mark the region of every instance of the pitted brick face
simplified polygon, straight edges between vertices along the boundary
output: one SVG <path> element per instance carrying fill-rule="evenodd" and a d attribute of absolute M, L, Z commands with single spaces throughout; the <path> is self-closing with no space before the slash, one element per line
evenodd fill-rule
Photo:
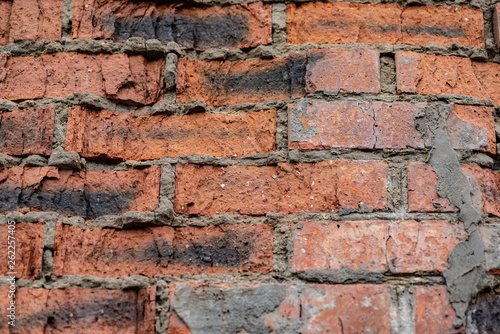
<path fill-rule="evenodd" d="M 212 48 L 227 47 L 248 48 L 271 43 L 271 6 L 260 2 L 222 7 L 218 6 L 210 7 L 187 7 L 180 4 L 165 4 L 146 1 L 137 2 L 126 0 L 100 1 L 76 0 L 75 5 L 72 38 L 111 39 L 122 42 L 132 37 L 141 37 L 145 39 L 159 39 L 162 43 L 175 42 L 186 48 L 192 48 L 200 50 Z"/>

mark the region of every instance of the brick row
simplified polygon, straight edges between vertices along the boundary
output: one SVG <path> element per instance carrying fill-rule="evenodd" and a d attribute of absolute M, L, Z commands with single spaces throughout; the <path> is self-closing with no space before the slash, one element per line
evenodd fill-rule
<path fill-rule="evenodd" d="M 126 0 L 77 0 L 74 4 L 72 38 L 108 39 L 119 41 L 124 41 L 131 37 L 139 37 L 147 39 L 157 39 L 164 43 L 175 42 L 186 48 L 192 48 L 200 50 L 211 48 L 226 47 L 248 48 L 271 43 L 272 39 L 271 6 L 258 2 L 231 6 L 193 7 L 176 4 L 158 3 L 147 1 L 138 2 Z"/>
<path fill-rule="evenodd" d="M 105 110 L 95 111 L 80 107 L 69 109 L 66 143 L 66 150 L 75 151 L 87 158 L 102 159 L 129 159 L 140 160 L 155 159 L 167 155 L 175 156 L 195 153 L 201 155 L 209 154 L 221 157 L 231 157 L 254 153 L 268 153 L 275 150 L 276 134 L 276 110 L 271 110 L 241 114 L 217 114 L 199 113 L 183 116 L 136 116 L 111 112 Z"/>
<path fill-rule="evenodd" d="M 155 304 L 156 287 L 140 289 L 116 290 L 96 289 L 69 287 L 62 289 L 47 290 L 40 288 L 18 288 L 15 295 L 15 326 L 8 325 L 11 299 L 7 298 L 9 287 L 3 285 L 0 289 L 1 296 L 0 303 L 0 316 L 5 320 L 0 323 L 0 333 L 13 333 L 20 334 L 43 333 L 122 333 L 130 334 L 139 333 L 155 334 Z"/>
<path fill-rule="evenodd" d="M 360 161 L 336 160 L 311 164 L 307 163 L 295 164 L 281 163 L 277 166 L 255 167 L 220 167 L 189 165 L 178 165 L 176 172 L 176 180 L 174 210 L 179 213 L 209 215 L 227 213 L 262 215 L 268 212 L 335 211 L 342 207 L 351 209 L 366 208 L 380 210 L 387 208 L 387 164 L 377 161 Z"/>
<path fill-rule="evenodd" d="M 28 40 L 52 40 L 57 41 L 61 38 L 63 0 L 18 0 L 8 1 L 2 0 L 0 3 L 0 45 L 15 41 Z"/>
<path fill-rule="evenodd" d="M 19 167 L 0 169 L 0 212 L 4 213 L 17 210 L 22 212 L 33 211 L 54 211 L 67 216 L 79 216 L 93 218 L 105 215 L 118 215 L 128 211 L 152 211 L 158 208 L 159 196 L 160 168 L 152 167 L 141 170 L 119 171 L 86 171 L 74 172 L 70 170 L 59 170 L 54 167 Z"/>
<path fill-rule="evenodd" d="M 287 22 L 288 42 L 293 44 L 320 43 L 336 44 L 341 43 L 392 44 L 426 45 L 430 43 L 438 45 L 450 45 L 455 43 L 467 46 L 480 47 L 485 47 L 483 15 L 482 10 L 469 7 L 421 6 L 411 6 L 402 8 L 395 4 L 363 4 L 340 2 L 316 2 L 297 5 L 291 3 L 287 7 Z"/>
<path fill-rule="evenodd" d="M 0 55 L 0 99 L 18 100 L 42 98 L 63 97 L 75 93 L 88 93 L 97 94 L 126 103 L 145 104 L 151 104 L 159 100 L 163 93 L 163 72 L 165 59 L 151 61 L 141 56 L 129 56 L 125 54 L 108 54 L 90 55 L 71 52 L 69 53 L 46 54 L 41 56 L 15 57 L 9 57 L 4 54 Z"/>
<path fill-rule="evenodd" d="M 199 274 L 249 272 L 270 272 L 273 264 L 273 236 L 271 226 L 262 224 L 253 226 L 234 225 L 214 226 L 198 228 L 192 227 L 173 228 L 168 226 L 131 230 L 97 229 L 87 230 L 72 226 L 65 226 L 58 224 L 56 231 L 54 262 L 54 275 L 90 275 L 102 277 L 123 277 L 135 275 L 144 275 L 149 277 L 161 275 L 180 275 L 184 273 Z"/>

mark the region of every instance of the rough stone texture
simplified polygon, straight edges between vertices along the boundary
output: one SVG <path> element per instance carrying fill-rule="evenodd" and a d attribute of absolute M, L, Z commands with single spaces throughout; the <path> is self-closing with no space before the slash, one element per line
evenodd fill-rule
<path fill-rule="evenodd" d="M 344 270 L 403 273 L 411 273 L 421 271 L 436 271 L 440 272 L 446 269 L 448 254 L 458 242 L 467 236 L 461 225 L 454 225 L 446 221 L 397 221 L 393 222 L 385 221 L 367 221 L 333 222 L 324 223 L 314 222 L 305 222 L 293 225 L 293 246 L 292 269 L 295 272 L 330 270 L 337 271 Z"/>
<path fill-rule="evenodd" d="M 492 99 L 497 105 L 500 104 L 500 65 L 495 63 L 489 63 L 473 62 L 468 58 L 464 58 L 452 56 L 439 56 L 428 54 L 422 54 L 411 52 L 397 52 L 396 57 L 397 85 L 398 93 L 415 93 L 424 95 L 435 94 L 456 94 L 467 95 L 483 99 Z"/>
<path fill-rule="evenodd" d="M 107 54 L 91 55 L 71 52 L 67 53 L 48 54 L 37 57 L 9 57 L 0 54 L 0 98 L 12 100 L 59 97 L 63 97 L 75 93 L 88 93 L 97 94 L 124 102 L 143 104 L 151 104 L 157 101 L 162 93 L 164 59 L 150 61 L 142 56 L 130 56 L 123 54 L 105 55 Z"/>
<path fill-rule="evenodd" d="M 177 156 L 181 154 L 197 154 L 201 155 L 210 154 L 214 156 L 239 156 L 252 153 L 268 153 L 275 150 L 276 124 L 276 110 L 238 114 L 219 114 L 197 113 L 192 115 L 178 116 L 139 116 L 135 117 L 129 114 L 114 113 L 106 110 L 94 111 L 80 107 L 70 108 L 68 120 L 68 126 L 65 149 L 78 152 L 86 158 L 103 159 L 121 159 L 144 160 L 159 158 L 166 155 Z"/>
<path fill-rule="evenodd" d="M 390 333 L 390 302 L 388 286 L 367 284 L 349 285 L 300 285 L 294 286 L 263 284 L 232 287 L 225 285 L 209 286 L 178 283 L 170 288 L 171 314 L 169 334 L 190 333 L 194 334 L 203 333 L 211 334 L 220 333 L 335 333 L 343 331 L 347 333 Z"/>
<path fill-rule="evenodd" d="M 402 15 L 402 36 L 403 44 L 418 45 L 425 45 L 429 43 L 440 45 L 450 45 L 453 43 L 469 46 L 478 47 L 485 47 L 484 31 L 483 12 L 480 8 L 435 6 L 409 6 L 404 9 Z"/>
<path fill-rule="evenodd" d="M 123 0 L 76 0 L 74 9 L 72 38 L 111 39 L 118 41 L 124 41 L 131 37 L 141 37 L 145 39 L 158 39 L 163 43 L 175 41 L 186 48 L 205 49 L 223 47 L 247 48 L 271 43 L 272 32 L 271 21 L 271 5 L 265 5 L 261 2 L 222 7 L 186 7 L 175 4 L 163 4 L 146 1 L 138 2 Z"/>
<path fill-rule="evenodd" d="M 500 50 L 500 3 L 496 3 L 493 15 L 494 32 L 495 42 L 496 40 L 497 49 Z"/>
<path fill-rule="evenodd" d="M 456 207 L 452 205 L 448 199 L 440 197 L 437 193 L 437 176 L 431 165 L 420 163 L 412 163 L 407 166 L 408 198 L 409 212 L 450 212 L 459 211 Z"/>
<path fill-rule="evenodd" d="M 360 203 L 372 209 L 381 209 L 386 207 L 386 192 L 381 190 L 386 188 L 386 164 L 374 161 L 326 161 L 314 164 L 291 164 L 281 163 L 277 166 L 255 167 L 229 167 L 223 168 L 207 166 L 183 165 L 177 166 L 174 209 L 178 213 L 208 215 L 224 213 L 234 213 L 260 215 L 270 212 L 288 212 L 337 210 L 340 205 L 349 208 L 357 208 Z"/>
<path fill-rule="evenodd" d="M 16 109 L 10 112 L 0 111 L 0 152 L 5 154 L 18 155 L 37 154 L 46 156 L 50 155 L 52 148 L 53 133 L 55 112 L 55 105 L 50 105 L 45 107 L 33 108 L 29 108 L 22 110 Z"/>
<path fill-rule="evenodd" d="M 12 1 L 0 1 L 0 45 L 9 44 L 10 26 L 10 18 L 12 6 Z"/>
<path fill-rule="evenodd" d="M 16 327 L 8 327 L 7 320 L 0 323 L 0 332 L 17 334 L 60 333 L 97 333 L 101 334 L 122 333 L 127 334 L 144 333 L 153 334 L 155 321 L 155 301 L 156 287 L 137 290 L 111 290 L 68 287 L 64 289 L 47 290 L 39 288 L 19 288 L 16 293 Z M 7 319 L 7 304 L 10 300 L 2 297 L 0 314 L 3 319 Z"/>
<path fill-rule="evenodd" d="M 32 280 L 38 278 L 42 265 L 44 233 L 44 224 L 40 223 L 20 223 L 16 222 L 14 229 L 9 229 L 9 225 L 0 225 L 0 245 L 5 252 L 0 258 L 0 268 L 2 268 L 1 276 L 3 276 L 10 272 L 16 272 L 17 274 L 7 276 L 14 276 L 17 278 L 31 279 Z M 15 260 L 12 261 L 9 257 L 15 254 Z M 14 267 L 14 271 L 10 266 Z M 1 298 L 5 298 L 4 294 Z"/>
<path fill-rule="evenodd" d="M 298 5 L 292 4 L 287 5 L 287 36 L 288 42 L 294 44 L 317 43 L 327 43 L 331 44 L 342 43 L 356 43 L 375 44 L 379 43 L 396 44 L 401 44 L 401 10 L 398 5 L 364 4 L 348 3 L 344 2 L 326 3 L 316 2 Z"/>
<path fill-rule="evenodd" d="M 311 102 L 300 102 L 295 105 L 290 105 L 288 110 L 289 120 L 289 149 L 322 149 L 337 148 L 382 149 L 393 148 L 400 149 L 409 147 L 414 148 L 424 148 L 431 143 L 425 143 L 420 134 L 415 128 L 414 119 L 427 104 L 421 103 L 414 104 L 403 102 L 386 103 L 378 102 L 337 101 L 332 102 L 315 101 Z"/>
<path fill-rule="evenodd" d="M 494 155 L 496 154 L 496 139 L 494 125 L 494 116 L 493 118 L 494 109 L 489 107 L 475 106 L 454 105 L 453 111 L 447 119 L 447 131 L 450 142 L 454 149 L 463 149 L 476 150 L 484 152 L 488 152 Z"/>
<path fill-rule="evenodd" d="M 469 308 L 467 312 L 467 324 L 466 329 L 467 333 L 478 333 L 483 334 L 492 333 L 496 333 L 500 327 L 500 295 L 492 292 L 484 293 L 479 294 L 473 304 Z"/>
<path fill-rule="evenodd" d="M 479 226 L 479 230 L 484 246 L 485 256 L 486 264 L 485 262 L 486 269 L 489 273 L 496 274 L 500 274 L 500 224 L 480 224 Z"/>
<path fill-rule="evenodd" d="M 379 52 L 375 51 L 358 48 L 356 49 L 349 49 L 315 50 L 309 51 L 307 55 L 306 82 L 306 91 L 312 93 L 320 91 L 335 92 L 381 93 Z"/>
<path fill-rule="evenodd" d="M 213 61 L 193 60 L 185 58 L 179 58 L 177 73 L 177 102 L 183 103 L 199 99 L 209 105 L 217 106 L 234 104 L 258 102 L 268 100 L 288 99 L 292 97 L 305 95 L 304 87 L 305 55 L 296 55 L 270 60 L 224 61 Z"/>
<path fill-rule="evenodd" d="M 56 41 L 60 39 L 61 35 L 61 28 L 63 0 L 13 0 L 10 16 L 10 28 L 9 41 L 32 40 L 52 40 Z"/>
<path fill-rule="evenodd" d="M 149 277 L 161 275 L 180 275 L 184 273 L 198 274 L 207 273 L 266 272 L 271 270 L 273 262 L 272 248 L 273 244 L 272 227 L 263 224 L 254 226 L 232 225 L 201 227 L 203 228 L 191 227 L 174 228 L 166 226 L 133 230 L 118 231 L 113 229 L 101 229 L 87 230 L 72 226 L 57 225 L 54 259 L 54 275 L 90 275 L 102 277 L 122 277 L 134 275 L 144 275 Z"/>
<path fill-rule="evenodd" d="M 498 182 L 498 178 L 492 170 L 483 168 L 476 165 L 466 165 L 462 167 L 463 171 L 470 176 L 469 181 L 471 182 L 474 193 L 472 200 L 473 200 L 473 204 L 479 211 L 500 217 L 500 185 Z"/>
<path fill-rule="evenodd" d="M 415 325 L 416 333 L 459 333 L 463 332 L 462 329 L 455 329 L 453 326 L 456 316 L 454 309 L 448 301 L 448 294 L 446 286 L 416 286 L 414 294 L 415 298 Z"/>
<path fill-rule="evenodd" d="M 88 171 L 74 172 L 70 170 L 59 170 L 54 167 L 14 167 L 9 169 L 3 167 L 0 171 L 0 212 L 7 212 L 16 210 L 24 212 L 31 211 L 55 211 L 65 215 L 75 215 L 93 218 L 104 215 L 120 214 L 126 211 L 152 211 L 158 208 L 159 194 L 160 168 L 156 167 L 141 170 L 119 171 Z"/>

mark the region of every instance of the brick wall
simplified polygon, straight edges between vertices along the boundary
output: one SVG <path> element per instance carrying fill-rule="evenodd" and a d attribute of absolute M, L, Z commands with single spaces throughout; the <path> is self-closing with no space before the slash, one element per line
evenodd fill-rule
<path fill-rule="evenodd" d="M 500 327 L 500 144 L 500 4 L 497 0 L 321 2 L 195 0 L 188 2 L 125 0 L 0 0 L 0 262 L 3 274 L 7 274 L 9 222 L 16 221 L 16 327 L 8 326 L 10 280 L 0 276 L 0 333 L 496 333 Z"/>

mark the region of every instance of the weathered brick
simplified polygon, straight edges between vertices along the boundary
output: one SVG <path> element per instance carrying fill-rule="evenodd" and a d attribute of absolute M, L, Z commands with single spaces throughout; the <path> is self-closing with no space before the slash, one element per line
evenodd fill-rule
<path fill-rule="evenodd" d="M 380 70 L 379 53 L 375 51 L 357 48 L 357 49 L 312 50 L 308 52 L 307 57 L 306 86 L 306 92 L 313 93 L 320 91 L 339 92 L 380 93 Z"/>
<path fill-rule="evenodd" d="M 497 50 L 500 50 L 500 3 L 496 3 L 493 15 L 494 35 L 497 47 Z"/>
<path fill-rule="evenodd" d="M 388 5 L 378 4 L 359 4 L 342 2 L 328 3 L 317 2 L 298 5 L 292 4 L 287 5 L 287 33 L 288 42 L 293 44 L 316 43 L 326 43 L 330 44 L 341 43 L 354 43 L 375 44 L 379 43 L 396 44 L 401 44 L 401 10 L 397 4 Z"/>
<path fill-rule="evenodd" d="M 273 238 L 271 226 L 262 224 L 253 226 L 235 225 L 212 226 L 199 228 L 195 227 L 174 228 L 166 226 L 133 230 L 96 229 L 90 230 L 58 224 L 56 234 L 54 261 L 54 275 L 90 275 L 102 277 L 122 277 L 134 275 L 144 275 L 150 277 L 160 275 L 180 275 L 184 273 L 198 274 L 207 273 L 270 272 L 273 262 Z"/>
<path fill-rule="evenodd" d="M 409 212 L 454 212 L 459 210 L 446 198 L 440 197 L 437 193 L 437 175 L 434 171 L 431 165 L 420 163 L 412 163 L 407 166 L 408 201 Z"/>
<path fill-rule="evenodd" d="M 486 270 L 490 273 L 495 274 L 500 274 L 500 224 L 492 224 L 483 224 L 479 225 L 479 230 L 483 242 L 485 253 L 486 266 Z"/>
<path fill-rule="evenodd" d="M 187 48 L 203 49 L 223 47 L 230 47 L 245 48 L 272 43 L 271 14 L 271 5 L 265 5 L 261 2 L 229 6 L 197 7 L 186 7 L 175 4 L 162 4 L 151 2 L 138 2 L 127 0 L 76 0 L 73 18 L 73 38 L 110 39 L 117 41 L 124 41 L 131 37 L 141 37 L 147 39 L 158 39 L 163 43 L 174 41 Z"/>
<path fill-rule="evenodd" d="M 16 293 L 16 318 L 15 327 L 7 326 L 7 304 L 10 300 L 2 297 L 3 302 L 0 312 L 1 317 L 6 320 L 0 326 L 0 332 L 5 333 L 27 334 L 38 333 L 97 333 L 106 334 L 116 333 L 133 334 L 138 332 L 151 334 L 155 333 L 155 303 L 156 287 L 134 290 L 112 290 L 69 287 L 63 289 L 46 290 L 39 288 L 19 288 Z"/>
<path fill-rule="evenodd" d="M 9 44 L 10 26 L 10 18 L 12 6 L 12 2 L 10 1 L 0 1 L 0 45 Z"/>
<path fill-rule="evenodd" d="M 219 114 L 197 113 L 192 115 L 178 116 L 133 116 L 129 114 L 116 113 L 104 110 L 95 111 L 80 107 L 69 109 L 66 149 L 72 151 L 76 151 L 86 158 L 122 160 L 128 159 L 137 160 L 155 159 L 166 155 L 177 156 L 181 154 L 197 154 L 201 155 L 210 154 L 216 156 L 239 156 L 252 153 L 269 153 L 275 149 L 276 131 L 276 110 L 271 110 L 241 114 Z"/>
<path fill-rule="evenodd" d="M 490 169 L 480 167 L 476 165 L 463 165 L 462 170 L 470 177 L 469 180 L 473 188 L 473 198 L 472 196 L 473 205 L 479 210 L 487 214 L 495 215 L 500 217 L 500 182 L 499 174 L 494 172 Z"/>
<path fill-rule="evenodd" d="M 455 311 L 448 300 L 448 294 L 446 286 L 416 286 L 414 294 L 415 298 L 415 325 L 416 333 L 461 333 L 462 329 L 456 329 L 452 326 L 456 318 L 456 314 Z"/>
<path fill-rule="evenodd" d="M 403 221 L 393 222 L 390 227 L 390 237 L 386 243 L 388 264 L 391 272 L 398 273 L 411 273 L 419 271 L 436 271 L 441 272 L 448 268 L 448 257 L 451 251 L 460 241 L 465 239 L 467 236 L 462 223 L 458 224 L 451 223 L 447 221 L 422 221 L 418 222 L 411 220 L 409 221 Z"/>
<path fill-rule="evenodd" d="M 494 109 L 489 107 L 476 106 L 454 105 L 453 111 L 448 118 L 447 123 L 447 132 L 451 144 L 454 149 L 464 149 L 475 150 L 484 152 L 488 152 L 494 155 L 496 152 L 496 142 L 495 127 L 493 115 Z"/>
<path fill-rule="evenodd" d="M 15 155 L 25 155 L 29 154 L 50 155 L 52 148 L 53 130 L 54 126 L 55 108 L 54 104 L 37 108 L 29 108 L 22 110 L 16 109 L 10 112 L 0 111 L 0 153 Z"/>
<path fill-rule="evenodd" d="M 447 268 L 447 261 L 449 253 L 459 241 L 467 237 L 462 224 L 455 225 L 446 221 L 397 221 L 393 222 L 385 221 L 361 221 L 339 222 L 332 221 L 323 223 L 315 222 L 301 222 L 292 226 L 293 242 L 292 271 L 299 272 L 330 270 L 346 270 L 379 272 L 410 273 L 421 271 L 442 271 Z"/>
<path fill-rule="evenodd" d="M 454 94 L 467 95 L 482 99 L 492 99 L 496 104 L 500 104 L 500 64 L 490 63 L 473 62 L 468 58 L 464 58 L 452 56 L 440 56 L 410 52 L 401 52 L 396 54 L 397 89 L 399 93 L 415 93 L 424 95 L 435 94 Z"/>
<path fill-rule="evenodd" d="M 402 36 L 403 44 L 418 45 L 425 45 L 429 43 L 440 45 L 449 45 L 455 43 L 467 46 L 480 47 L 485 47 L 484 36 L 483 10 L 479 8 L 475 9 L 468 7 L 424 6 L 407 6 L 402 13 Z"/>
<path fill-rule="evenodd" d="M 500 327 L 500 318 L 498 315 L 498 311 L 500 308 L 500 294 L 496 293 L 493 291 L 485 291 L 477 294 L 467 309 L 466 317 L 465 332 L 468 333 L 495 333 Z"/>
<path fill-rule="evenodd" d="M 17 274 L 7 276 L 14 276 L 17 278 L 31 279 L 32 280 L 38 278 L 41 270 L 43 253 L 44 229 L 44 224 L 26 223 L 17 223 L 14 225 L 0 225 L 0 246 L 4 251 L 0 259 L 0 267 L 3 270 L 0 273 L 3 276 L 10 272 L 16 272 Z M 9 257 L 15 254 L 15 260 Z M 7 253 L 12 250 L 15 253 Z M 10 265 L 15 268 L 11 270 Z"/>
<path fill-rule="evenodd" d="M 385 209 L 387 206 L 387 164 L 379 161 L 357 161 L 341 160 L 339 164 L 338 174 L 339 178 L 337 182 L 337 193 L 339 205 L 342 207 L 352 209 L 364 208 L 375 209 Z"/>
<path fill-rule="evenodd" d="M 62 22 L 62 14 L 63 0 L 13 0 L 10 18 L 10 30 L 9 41 L 30 40 L 59 40 L 61 36 Z"/>
<path fill-rule="evenodd" d="M 378 102 L 334 101 L 336 102 L 313 101 L 311 102 L 300 102 L 295 105 L 290 105 L 288 110 L 289 120 L 289 149 L 296 149 L 355 148 L 363 149 L 408 148 L 423 148 L 430 145 L 425 142 L 415 127 L 414 119 L 427 104 L 421 103 L 414 104 L 403 102 L 395 102 L 390 104 Z"/>
<path fill-rule="evenodd" d="M 354 285 L 307 285 L 287 286 L 283 284 L 265 284 L 230 286 L 224 283 L 212 286 L 178 283 L 170 287 L 170 322 L 168 330 L 169 334 L 208 332 L 207 333 L 334 333 L 343 331 L 347 333 L 391 333 L 389 287 L 385 285 L 362 284 Z M 242 319 L 249 319 L 243 323 Z"/>
<path fill-rule="evenodd" d="M 164 59 L 150 61 L 142 56 L 130 56 L 123 54 L 103 55 L 90 55 L 71 52 L 67 53 L 48 54 L 37 57 L 9 57 L 0 54 L 0 98 L 14 100 L 43 98 L 62 97 L 75 93 L 88 93 L 99 94 L 109 98 L 124 102 L 130 102 L 138 104 L 151 104 L 158 100 L 162 94 Z"/>
<path fill-rule="evenodd" d="M 14 167 L 9 169 L 5 168 L 0 169 L 0 212 L 21 211 L 55 211 L 65 215 L 76 215 L 85 217 L 94 218 L 104 215 L 113 215 L 120 214 L 126 211 L 152 211 L 158 207 L 159 193 L 160 168 L 156 167 L 141 170 L 119 171 L 88 171 L 74 172 L 70 170 L 59 170 L 54 167 Z"/>
<path fill-rule="evenodd" d="M 178 213 L 210 215 L 224 213 L 234 213 L 260 215 L 270 212 L 286 212 L 338 210 L 339 204 L 347 208 L 358 209 L 360 202 L 372 209 L 386 208 L 386 164 L 374 161 L 327 161 L 314 164 L 290 164 L 282 163 L 277 166 L 255 167 L 222 167 L 183 165 L 177 167 L 174 209 Z"/>
<path fill-rule="evenodd" d="M 225 105 L 258 102 L 268 100 L 288 99 L 294 97 L 305 95 L 304 87 L 305 55 L 293 54 L 288 57 L 269 60 L 227 61 L 206 61 L 183 58 L 179 59 L 177 70 L 177 102 L 184 103 L 194 100 L 200 100 L 210 105 L 218 106 Z"/>

